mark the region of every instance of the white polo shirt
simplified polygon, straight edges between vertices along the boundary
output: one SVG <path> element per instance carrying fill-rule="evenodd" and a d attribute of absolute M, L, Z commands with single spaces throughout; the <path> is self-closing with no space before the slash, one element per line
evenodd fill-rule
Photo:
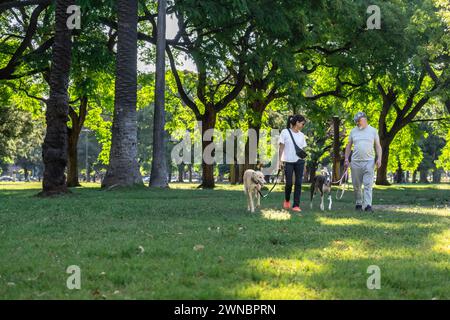
<path fill-rule="evenodd" d="M 280 134 L 279 138 L 279 142 L 285 145 L 283 152 L 281 156 L 281 161 L 286 162 L 297 162 L 300 158 L 296 154 L 294 145 L 291 137 L 287 129 L 283 129 Z M 299 132 L 295 132 L 289 128 L 295 141 L 298 147 L 303 148 L 307 146 L 306 141 L 304 134 L 300 130 Z"/>

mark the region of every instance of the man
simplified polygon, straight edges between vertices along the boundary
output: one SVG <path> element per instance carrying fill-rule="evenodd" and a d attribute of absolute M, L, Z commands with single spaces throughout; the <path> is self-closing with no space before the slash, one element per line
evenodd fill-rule
<path fill-rule="evenodd" d="M 353 144 L 354 148 L 351 159 L 351 169 L 352 181 L 355 193 L 356 210 L 361 211 L 373 212 L 372 205 L 372 187 L 374 179 L 374 167 L 375 163 L 374 144 L 377 156 L 376 163 L 378 169 L 381 165 L 382 150 L 377 130 L 368 124 L 367 117 L 364 112 L 359 112 L 354 116 L 354 120 L 357 126 L 351 130 L 348 142 L 345 151 L 345 166 L 349 166 L 349 157 L 351 150 Z M 364 197 L 362 191 L 362 185 L 364 185 Z"/>

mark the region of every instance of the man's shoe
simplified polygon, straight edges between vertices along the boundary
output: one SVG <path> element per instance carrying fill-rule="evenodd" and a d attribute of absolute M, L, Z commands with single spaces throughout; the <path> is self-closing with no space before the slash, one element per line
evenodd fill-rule
<path fill-rule="evenodd" d="M 289 209 L 290 207 L 290 201 L 284 201 L 283 204 L 283 208 L 285 209 Z"/>
<path fill-rule="evenodd" d="M 302 211 L 300 207 L 298 206 L 294 206 L 292 209 L 292 211 L 301 212 Z"/>
<path fill-rule="evenodd" d="M 369 204 L 364 210 L 364 211 L 369 212 L 371 212 L 372 214 L 373 210 L 372 208 Z"/>
<path fill-rule="evenodd" d="M 355 208 L 355 210 L 360 211 L 362 211 L 362 205 L 356 205 Z"/>

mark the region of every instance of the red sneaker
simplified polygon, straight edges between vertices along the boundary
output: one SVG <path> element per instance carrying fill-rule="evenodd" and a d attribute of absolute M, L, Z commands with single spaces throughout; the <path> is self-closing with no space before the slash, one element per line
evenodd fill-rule
<path fill-rule="evenodd" d="M 301 212 L 302 211 L 300 207 L 298 206 L 296 206 L 292 208 L 292 211 Z"/>
<path fill-rule="evenodd" d="M 284 201 L 283 204 L 283 208 L 285 209 L 289 209 L 290 207 L 290 201 Z"/>

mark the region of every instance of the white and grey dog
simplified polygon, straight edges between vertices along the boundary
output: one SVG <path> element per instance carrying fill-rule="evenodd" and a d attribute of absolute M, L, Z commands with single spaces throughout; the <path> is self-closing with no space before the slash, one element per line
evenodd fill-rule
<path fill-rule="evenodd" d="M 315 194 L 319 191 L 321 195 L 321 201 L 320 208 L 323 212 L 324 210 L 324 197 L 326 192 L 328 195 L 329 204 L 328 206 L 328 210 L 331 210 L 332 203 L 331 188 L 331 176 L 327 169 L 328 168 L 324 168 L 321 173 L 321 175 L 319 175 L 315 176 L 312 182 L 311 187 L 311 199 L 310 206 L 312 210 L 313 204 L 313 199 Z"/>
<path fill-rule="evenodd" d="M 253 199 L 255 196 L 257 202 L 256 206 L 259 207 L 260 205 L 260 189 L 264 186 L 265 182 L 264 175 L 261 171 L 257 171 L 249 169 L 244 172 L 243 180 L 244 184 L 244 190 L 247 196 L 247 206 L 249 211 L 254 212 L 255 206 Z"/>

